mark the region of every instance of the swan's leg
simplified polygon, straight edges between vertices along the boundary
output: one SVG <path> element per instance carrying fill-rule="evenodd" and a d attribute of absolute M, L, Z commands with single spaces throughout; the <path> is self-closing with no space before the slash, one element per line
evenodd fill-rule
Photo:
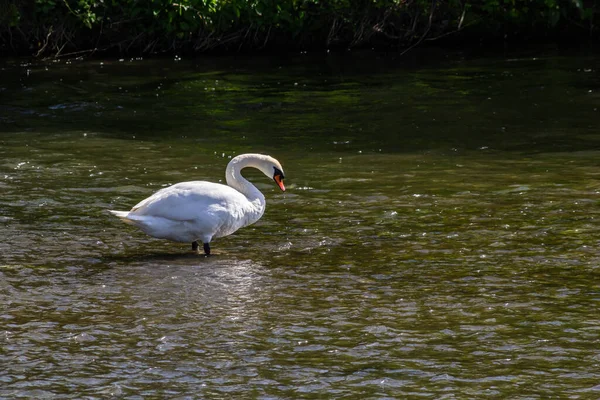
<path fill-rule="evenodd" d="M 194 251 L 198 251 L 199 246 L 198 241 L 194 241 L 193 243 L 192 241 L 192 250 Z"/>
<path fill-rule="evenodd" d="M 210 247 L 209 243 L 203 243 L 203 245 L 204 251 L 206 255 L 210 255 Z"/>

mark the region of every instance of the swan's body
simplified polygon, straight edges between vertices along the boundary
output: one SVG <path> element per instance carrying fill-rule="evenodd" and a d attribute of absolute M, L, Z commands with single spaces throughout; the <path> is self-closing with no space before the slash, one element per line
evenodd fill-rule
<path fill-rule="evenodd" d="M 181 182 L 163 189 L 143 200 L 129 211 L 118 211 L 110 210 L 110 212 L 128 223 L 137 227 L 150 236 L 173 241 L 191 243 L 194 250 L 198 249 L 198 240 L 202 241 L 205 253 L 210 254 L 210 243 L 212 239 L 230 235 L 242 227 L 250 225 L 260 219 L 264 212 L 266 204 L 263 194 L 251 183 L 241 175 L 241 170 L 246 167 L 255 167 L 274 180 L 284 192 L 283 177 L 283 170 L 279 162 L 272 157 L 258 154 L 243 154 L 232 159 L 227 166 L 226 173 L 227 185 L 202 181 Z"/>

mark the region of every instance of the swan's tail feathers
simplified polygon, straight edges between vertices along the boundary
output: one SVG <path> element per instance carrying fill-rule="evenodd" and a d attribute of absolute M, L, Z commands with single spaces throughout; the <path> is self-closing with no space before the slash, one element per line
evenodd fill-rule
<path fill-rule="evenodd" d="M 110 213 L 120 218 L 124 222 L 132 224 L 134 222 L 130 219 L 129 218 L 129 211 L 124 211 L 108 210 Z"/>

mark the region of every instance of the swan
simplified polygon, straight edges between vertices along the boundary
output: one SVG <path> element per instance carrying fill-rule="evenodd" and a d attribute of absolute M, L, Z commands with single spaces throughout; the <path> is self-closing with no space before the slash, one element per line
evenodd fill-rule
<path fill-rule="evenodd" d="M 202 242 L 205 255 L 210 255 L 210 243 L 212 239 L 227 236 L 241 228 L 252 224 L 261 218 L 265 210 L 266 203 L 264 195 L 251 183 L 241 175 L 241 169 L 248 167 L 256 168 L 275 181 L 281 190 L 285 192 L 283 167 L 275 158 L 260 154 L 242 154 L 231 159 L 226 168 L 226 179 L 227 185 L 203 181 L 181 182 L 160 190 L 137 204 L 129 211 L 108 210 L 109 212 L 153 237 L 179 242 L 192 243 L 192 249 L 197 252 L 199 247 L 198 241 Z"/>

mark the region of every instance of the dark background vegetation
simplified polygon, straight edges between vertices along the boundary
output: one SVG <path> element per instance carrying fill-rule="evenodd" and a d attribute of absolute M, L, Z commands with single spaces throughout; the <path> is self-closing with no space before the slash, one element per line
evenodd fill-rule
<path fill-rule="evenodd" d="M 598 8 L 595 0 L 286 0 L 50 0 L 0 0 L 0 53 L 7 55 L 23 55 L 39 57 L 52 57 L 101 52 L 131 56 L 161 53 L 186 53 L 208 51 L 248 51 L 282 49 L 293 49 L 373 47 L 391 47 L 405 50 L 420 44 L 435 41 L 462 40 L 475 43 L 535 40 L 560 41 L 589 41 L 598 37 Z"/>

